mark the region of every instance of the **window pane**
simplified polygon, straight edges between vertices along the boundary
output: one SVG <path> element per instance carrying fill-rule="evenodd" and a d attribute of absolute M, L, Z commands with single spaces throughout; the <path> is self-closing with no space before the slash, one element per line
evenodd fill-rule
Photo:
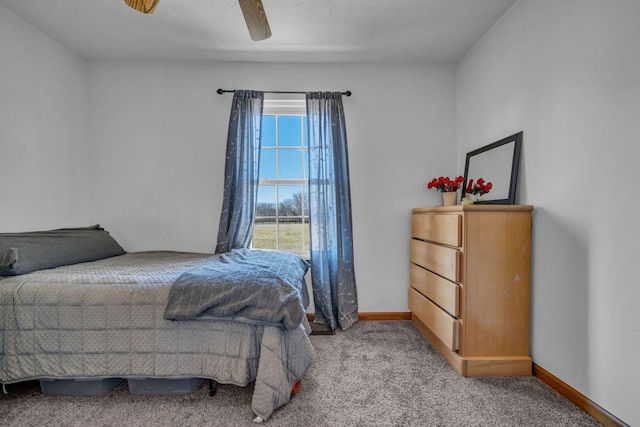
<path fill-rule="evenodd" d="M 256 217 L 265 216 L 276 216 L 276 190 L 275 186 L 271 185 L 263 185 L 258 187 L 258 193 L 256 209 Z"/>
<path fill-rule="evenodd" d="M 276 149 L 262 149 L 260 153 L 259 175 L 259 179 L 276 179 Z"/>
<path fill-rule="evenodd" d="M 301 116 L 278 116 L 278 142 L 280 146 L 302 146 L 302 123 Z"/>
<path fill-rule="evenodd" d="M 288 250 L 301 251 L 303 246 L 303 226 L 301 218 L 281 218 L 279 224 L 279 249 L 284 250 Z"/>
<path fill-rule="evenodd" d="M 302 179 L 303 177 L 302 163 L 303 149 L 295 149 L 279 149 L 279 166 L 280 170 L 279 179 Z"/>
<path fill-rule="evenodd" d="M 302 185 L 278 185 L 278 214 L 280 217 L 293 216 L 302 216 L 303 214 L 304 202 Z"/>
<path fill-rule="evenodd" d="M 276 232 L 276 221 L 274 217 L 269 219 L 256 219 L 254 226 L 253 234 L 252 247 L 258 249 L 277 249 Z"/>
<path fill-rule="evenodd" d="M 276 116 L 271 115 L 267 115 L 263 117 L 261 132 L 261 145 L 264 147 L 276 147 Z"/>

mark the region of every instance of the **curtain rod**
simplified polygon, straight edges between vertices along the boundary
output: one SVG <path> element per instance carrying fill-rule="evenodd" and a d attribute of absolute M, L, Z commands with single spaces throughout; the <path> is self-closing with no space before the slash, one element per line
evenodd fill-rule
<path fill-rule="evenodd" d="M 306 94 L 306 92 L 294 91 L 262 91 L 265 93 L 287 94 Z M 234 90 L 227 90 L 219 88 L 218 90 L 217 88 L 217 93 L 221 95 L 225 93 L 232 93 L 236 91 Z M 348 90 L 340 93 L 348 97 L 352 95 L 351 91 Z"/>

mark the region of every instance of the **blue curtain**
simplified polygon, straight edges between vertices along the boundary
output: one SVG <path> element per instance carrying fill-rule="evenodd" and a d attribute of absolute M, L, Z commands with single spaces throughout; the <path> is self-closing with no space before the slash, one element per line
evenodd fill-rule
<path fill-rule="evenodd" d="M 309 136 L 309 197 L 311 272 L 315 309 L 315 322 L 329 326 L 334 331 L 339 325 L 344 331 L 358 321 L 358 310 L 354 266 L 350 189 L 346 129 L 341 92 L 314 92 L 306 94 L 307 117 Z"/>
<path fill-rule="evenodd" d="M 224 193 L 223 207 L 221 212 L 217 242 L 215 253 L 224 253 L 236 248 L 249 247 L 252 235 L 257 198 L 259 164 L 261 137 L 261 126 L 264 96 L 263 92 L 243 90 L 235 90 L 233 98 L 228 131 L 226 155 Z"/>

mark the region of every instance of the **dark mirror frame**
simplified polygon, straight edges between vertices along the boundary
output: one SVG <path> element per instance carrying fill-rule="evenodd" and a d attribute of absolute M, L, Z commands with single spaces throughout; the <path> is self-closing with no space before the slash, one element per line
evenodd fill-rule
<path fill-rule="evenodd" d="M 467 187 L 468 174 L 470 161 L 474 156 L 510 143 L 514 143 L 513 159 L 512 159 L 508 197 L 507 199 L 493 199 L 478 201 L 475 203 L 480 204 L 514 204 L 515 202 L 516 189 L 521 149 L 523 133 L 522 131 L 467 153 L 466 156 L 464 176 L 464 185 L 462 188 L 461 200 L 466 196 L 465 190 Z"/>

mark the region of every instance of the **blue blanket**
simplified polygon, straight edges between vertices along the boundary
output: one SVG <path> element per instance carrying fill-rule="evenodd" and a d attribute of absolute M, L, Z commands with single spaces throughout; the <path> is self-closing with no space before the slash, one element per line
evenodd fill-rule
<path fill-rule="evenodd" d="M 217 257 L 206 264 L 183 273 L 172 285 L 164 316 L 168 320 L 194 319 L 201 317 L 227 318 L 234 320 L 262 324 L 274 324 L 289 329 L 296 329 L 303 320 L 308 299 L 304 277 L 309 267 L 308 263 L 296 255 L 287 252 L 245 249 L 236 249 Z"/>

